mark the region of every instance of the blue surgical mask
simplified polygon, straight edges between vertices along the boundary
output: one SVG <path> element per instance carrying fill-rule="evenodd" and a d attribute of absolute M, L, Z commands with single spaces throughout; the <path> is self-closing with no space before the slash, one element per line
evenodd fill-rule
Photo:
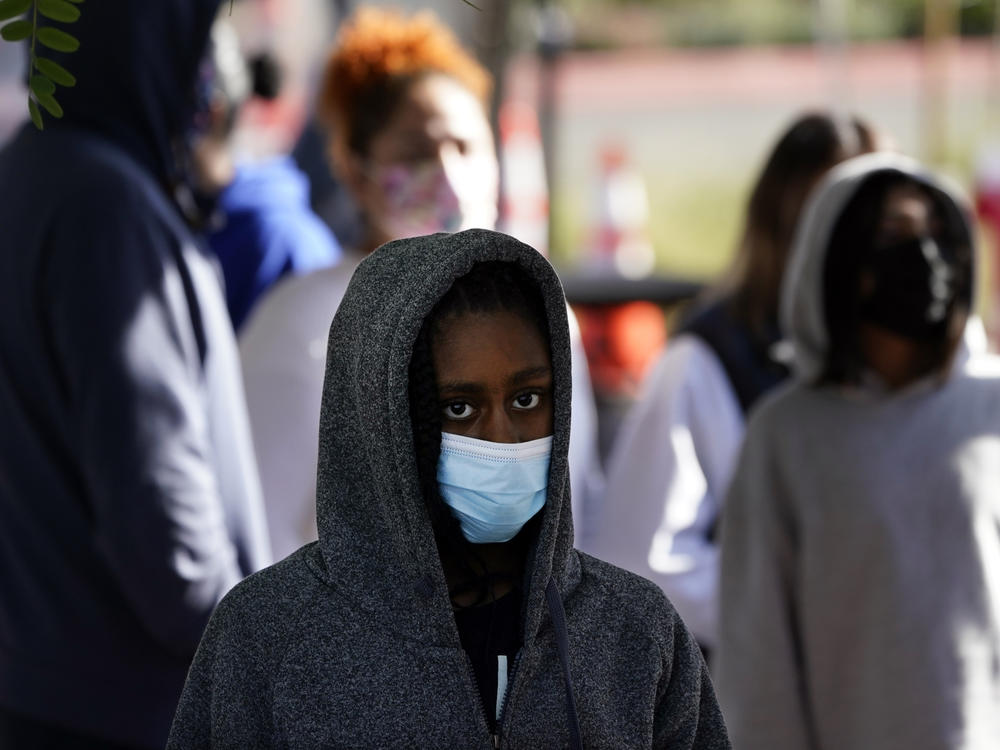
<path fill-rule="evenodd" d="M 468 541 L 477 544 L 509 541 L 544 506 L 546 499 L 552 436 L 521 443 L 496 443 L 442 432 L 441 450 L 437 474 L 441 496 L 459 522 L 463 534 Z"/>

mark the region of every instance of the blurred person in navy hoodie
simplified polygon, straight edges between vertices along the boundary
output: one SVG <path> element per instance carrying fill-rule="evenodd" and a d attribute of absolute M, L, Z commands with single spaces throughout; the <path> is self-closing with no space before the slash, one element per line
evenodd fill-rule
<path fill-rule="evenodd" d="M 50 54 L 77 76 L 78 85 L 58 92 L 66 116 L 47 120 L 44 133 L 27 124 L 0 153 L 0 425 L 0 747 L 162 748 L 191 658 L 215 603 L 240 579 L 271 561 L 248 428 L 236 349 L 214 258 L 194 240 L 186 220 L 181 152 L 193 108 L 196 73 L 218 5 L 214 0 L 104 0 L 86 4 L 73 30 L 82 43 L 73 55 Z"/>

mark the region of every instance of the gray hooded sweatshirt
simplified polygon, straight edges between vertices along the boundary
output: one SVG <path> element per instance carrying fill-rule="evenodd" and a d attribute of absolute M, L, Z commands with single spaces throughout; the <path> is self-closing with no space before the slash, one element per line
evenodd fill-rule
<path fill-rule="evenodd" d="M 219 605 L 202 640 L 174 721 L 168 748 L 233 747 L 289 747 L 554 748 L 570 746 L 572 694 L 583 746 L 590 748 L 728 748 L 727 736 L 700 652 L 662 592 L 653 584 L 574 550 L 567 468 L 570 404 L 570 352 L 564 296 L 552 267 L 531 248 L 494 231 L 470 231 L 390 242 L 361 262 L 331 326 L 320 430 L 317 509 L 320 540 L 237 586 Z M 408 401 L 408 364 L 421 323 L 444 293 L 477 262 L 494 260 L 519 263 L 538 284 L 546 302 L 554 375 L 554 434 L 547 499 L 538 537 L 526 565 L 522 647 L 512 674 L 496 737 L 491 737 L 468 658 L 462 649 L 429 519 L 419 487 Z"/>
<path fill-rule="evenodd" d="M 945 377 L 930 377 L 897 391 L 812 385 L 823 368 L 829 344 L 823 311 L 823 275 L 830 234 L 844 207 L 866 179 L 884 170 L 909 175 L 940 195 L 967 222 L 965 204 L 949 185 L 898 155 L 876 154 L 848 161 L 832 171 L 807 204 L 783 290 L 783 326 L 793 342 L 795 382 L 766 401 L 752 417 L 722 522 L 721 639 L 714 667 L 719 696 L 735 746 L 741 750 L 849 750 L 875 748 L 918 750 L 994 750 L 1000 746 L 1000 364 L 995 357 L 961 351 Z"/>

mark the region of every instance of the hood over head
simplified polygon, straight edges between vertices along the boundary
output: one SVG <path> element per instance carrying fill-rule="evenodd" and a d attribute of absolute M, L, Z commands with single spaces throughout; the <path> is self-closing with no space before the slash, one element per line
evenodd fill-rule
<path fill-rule="evenodd" d="M 59 88 L 56 95 L 66 114 L 60 121 L 46 116 L 46 127 L 76 126 L 105 135 L 165 180 L 173 176 L 172 140 L 183 133 L 192 118 L 197 73 L 220 0 L 98 0 L 82 4 L 80 19 L 71 25 L 52 24 L 80 39 L 79 49 L 71 53 L 59 53 L 38 45 L 37 55 L 55 60 L 77 78 L 76 87 Z"/>
<path fill-rule="evenodd" d="M 317 491 L 319 542 L 327 583 L 355 601 L 361 611 L 399 621 L 406 636 L 443 645 L 458 645 L 444 574 L 419 481 L 409 403 L 409 363 L 422 323 L 453 283 L 480 262 L 503 261 L 518 264 L 538 287 L 545 305 L 552 361 L 554 397 L 553 438 L 547 497 L 536 545 L 527 562 L 525 641 L 537 631 L 544 607 L 545 588 L 551 577 L 564 590 L 580 575 L 577 557 L 571 554 L 573 537 L 568 476 L 568 450 L 570 419 L 570 347 L 565 298 L 555 270 L 536 250 L 512 238 L 494 231 L 476 229 L 453 234 L 438 234 L 388 242 L 366 258 L 356 270 L 331 326 L 320 425 Z"/>
<path fill-rule="evenodd" d="M 824 281 L 832 234 L 846 207 L 864 184 L 874 176 L 889 173 L 909 177 L 935 194 L 946 208 L 953 212 L 951 219 L 963 225 L 971 242 L 974 236 L 969 202 L 960 189 L 949 180 L 933 173 L 914 159 L 896 153 L 878 152 L 852 158 L 833 168 L 813 190 L 805 206 L 795 234 L 788 266 L 782 285 L 780 320 L 783 334 L 792 344 L 792 368 L 797 378 L 813 383 L 824 373 L 830 342 L 825 310 Z M 965 289 L 974 289 L 973 278 L 965 280 Z"/>

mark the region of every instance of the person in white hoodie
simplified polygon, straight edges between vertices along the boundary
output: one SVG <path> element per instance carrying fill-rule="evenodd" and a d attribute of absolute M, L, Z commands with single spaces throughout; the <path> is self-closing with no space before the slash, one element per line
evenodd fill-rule
<path fill-rule="evenodd" d="M 742 749 L 903 748 L 910 750 L 987 750 L 1000 746 L 1000 359 L 970 351 L 963 336 L 973 290 L 974 235 L 966 202 L 954 188 L 913 161 L 897 155 L 873 153 L 836 167 L 812 194 L 800 224 L 783 288 L 781 322 L 794 347 L 793 381 L 765 400 L 751 418 L 722 519 L 720 640 L 713 672 L 734 745 Z"/>
<path fill-rule="evenodd" d="M 810 188 L 834 165 L 845 159 L 877 148 L 878 134 L 862 120 L 813 111 L 797 117 L 776 142 L 751 193 L 739 252 L 731 271 L 685 316 L 643 387 L 643 395 L 627 416 L 609 460 L 603 516 L 594 533 L 594 543 L 582 549 L 659 583 L 708 655 L 717 641 L 718 548 L 717 523 L 744 432 L 746 415 L 760 397 L 785 380 L 789 370 L 771 352 L 779 339 L 778 314 L 780 286 L 798 216 Z"/>

